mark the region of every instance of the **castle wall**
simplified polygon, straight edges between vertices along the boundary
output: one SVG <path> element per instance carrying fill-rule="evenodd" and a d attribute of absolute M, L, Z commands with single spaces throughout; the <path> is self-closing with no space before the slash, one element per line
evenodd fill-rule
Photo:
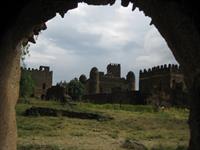
<path fill-rule="evenodd" d="M 133 72 L 129 72 L 130 74 L 130 78 L 129 76 L 128 80 L 124 78 L 121 78 L 121 71 L 120 64 L 109 64 L 107 67 L 107 74 L 104 74 L 104 72 L 99 72 L 97 68 L 95 67 L 92 68 L 90 72 L 90 77 L 86 82 L 84 85 L 85 85 L 85 94 L 89 95 L 90 94 L 106 93 L 110 93 L 118 91 L 118 92 L 125 91 L 134 91 L 135 89 L 135 77 Z"/>
<path fill-rule="evenodd" d="M 144 98 L 139 91 L 123 91 L 125 92 L 108 93 L 103 93 L 95 94 L 85 95 L 83 96 L 83 100 L 86 100 L 84 101 L 98 104 L 108 104 L 106 103 L 115 104 L 136 104 L 141 105 L 146 103 L 144 99 Z"/>
<path fill-rule="evenodd" d="M 116 77 L 120 78 L 121 76 L 121 68 L 120 64 L 109 64 L 107 67 L 107 75 L 109 76 Z"/>
<path fill-rule="evenodd" d="M 182 82 L 183 81 L 183 77 L 180 68 L 176 65 L 163 65 L 165 66 L 160 66 L 154 67 L 150 69 L 148 69 L 148 72 L 145 68 L 144 71 L 140 71 L 139 82 L 139 88 L 142 93 L 152 93 L 150 92 L 154 89 L 162 89 L 166 91 L 167 92 L 169 92 L 172 87 L 172 82 L 174 81 L 178 82 Z"/>
<path fill-rule="evenodd" d="M 30 73 L 35 85 L 34 92 L 34 96 L 40 98 L 46 94 L 47 89 L 51 87 L 52 85 L 52 80 L 53 72 L 51 71 L 49 71 L 49 67 L 44 67 L 40 66 L 40 69 L 22 69 L 22 71 L 28 72 Z"/>
<path fill-rule="evenodd" d="M 139 90 L 143 93 L 148 95 L 149 94 L 153 92 L 153 90 L 161 90 L 168 91 L 169 93 L 170 89 L 170 85 L 171 79 L 170 73 L 164 73 L 166 74 L 154 75 L 153 74 L 148 76 L 149 77 L 140 77 L 139 82 Z"/>
<path fill-rule="evenodd" d="M 187 89 L 186 85 L 184 81 L 184 75 L 183 74 L 171 73 L 171 80 L 170 87 L 173 88 L 174 86 L 174 81 L 177 83 L 182 83 L 183 87 L 183 90 L 186 90 Z"/>
<path fill-rule="evenodd" d="M 173 101 L 177 101 L 173 98 L 172 92 L 173 94 L 175 89 L 176 91 L 177 85 L 178 85 L 182 92 L 183 93 L 186 88 L 185 82 L 184 81 L 184 77 L 181 71 L 180 67 L 179 67 L 176 65 L 166 65 L 162 66 L 158 66 L 147 70 L 145 69 L 142 71 L 140 71 L 139 84 L 139 89 L 143 95 L 146 95 L 147 99 L 151 96 L 151 100 L 155 100 L 157 98 L 158 101 L 163 100 L 169 101 L 167 102 L 170 103 Z M 182 96 L 180 95 L 179 95 L 180 97 Z"/>
<path fill-rule="evenodd" d="M 88 93 L 95 94 L 99 93 L 99 74 L 98 69 L 94 67 L 94 68 L 91 69 L 90 74 L 90 78 L 88 80 Z"/>
<path fill-rule="evenodd" d="M 99 83 L 100 89 L 100 93 L 111 93 L 115 91 L 127 91 L 128 89 L 128 85 L 125 79 L 123 78 L 107 78 L 105 77 L 101 79 Z"/>
<path fill-rule="evenodd" d="M 96 80 L 94 85 L 98 87 L 100 93 L 92 93 L 88 90 L 91 82 L 88 82 L 92 79 L 88 79 L 85 85 L 86 90 L 84 98 L 90 100 L 90 102 L 99 103 L 121 103 L 121 99 L 123 102 L 122 103 L 132 104 L 132 100 L 137 104 L 146 103 L 154 101 L 159 103 L 162 105 L 171 105 L 186 106 L 188 102 L 187 101 L 187 88 L 184 81 L 184 77 L 179 66 L 170 64 L 168 65 L 164 65 L 151 68 L 147 70 L 140 71 L 139 80 L 139 91 L 135 91 L 135 76 L 133 72 L 128 72 L 126 79 L 122 78 L 116 77 L 110 73 L 111 74 L 105 74 L 102 72 L 97 72 L 99 73 L 94 75 L 99 78 L 97 83 L 97 78 L 91 78 Z"/>

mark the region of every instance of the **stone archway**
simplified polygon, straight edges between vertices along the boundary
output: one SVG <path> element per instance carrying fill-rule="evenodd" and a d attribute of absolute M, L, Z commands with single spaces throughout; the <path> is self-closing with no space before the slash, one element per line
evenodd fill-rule
<path fill-rule="evenodd" d="M 7 1 L 11 3 L 16 2 L 17 5 L 10 4 L 1 6 L 1 7 L 6 7 L 11 13 L 2 24 L 0 39 L 0 150 L 16 150 L 16 140 L 17 136 L 16 132 L 15 109 L 16 102 L 18 98 L 20 71 L 20 65 L 19 67 L 21 45 L 25 45 L 29 42 L 35 43 L 33 36 L 38 35 L 40 31 L 46 29 L 45 22 L 54 17 L 58 11 L 63 18 L 68 10 L 78 7 L 78 3 L 84 2 L 90 5 L 110 5 L 114 4 L 115 0 L 36 0 L 16 0 L 13 2 Z M 199 10 L 197 2 L 191 1 L 189 2 L 185 0 L 122 0 L 122 5 L 126 7 L 129 3 L 133 3 L 133 10 L 137 7 L 141 10 L 148 16 L 152 18 L 152 22 L 164 38 L 172 51 L 175 57 L 180 64 L 186 77 L 186 82 L 190 90 L 191 97 L 190 104 L 190 116 L 189 120 L 191 137 L 189 146 L 189 150 L 199 150 L 200 132 L 200 74 L 199 63 L 200 65 L 200 32 L 199 15 L 198 17 Z M 1 16 L 5 13 L 3 8 L 1 10 Z"/>

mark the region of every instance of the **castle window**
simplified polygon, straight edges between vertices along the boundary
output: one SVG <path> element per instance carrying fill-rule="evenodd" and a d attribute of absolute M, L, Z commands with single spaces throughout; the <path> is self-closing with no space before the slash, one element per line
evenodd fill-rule
<path fill-rule="evenodd" d="M 176 86 L 176 81 L 174 80 L 172 80 L 172 86 L 170 87 L 175 88 Z"/>
<path fill-rule="evenodd" d="M 47 84 L 43 83 L 42 88 L 44 91 L 46 89 L 46 85 Z"/>
<path fill-rule="evenodd" d="M 103 93 L 103 89 L 104 88 L 100 87 L 100 93 Z"/>

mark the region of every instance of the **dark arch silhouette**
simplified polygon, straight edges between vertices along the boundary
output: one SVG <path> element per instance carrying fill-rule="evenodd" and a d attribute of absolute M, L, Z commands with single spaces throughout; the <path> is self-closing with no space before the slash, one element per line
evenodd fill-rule
<path fill-rule="evenodd" d="M 45 22 L 54 17 L 58 11 L 63 18 L 68 10 L 78 7 L 78 2 L 84 2 L 90 5 L 110 5 L 114 4 L 115 0 L 15 0 L 11 1 L 9 0 L 0 6 L 1 18 L 5 18 L 2 21 L 0 31 L 1 32 L 0 37 L 0 150 L 16 150 L 16 140 L 17 136 L 16 132 L 15 107 L 18 98 L 20 71 L 20 65 L 19 67 L 21 45 L 25 45 L 29 42 L 35 43 L 33 36 L 38 35 L 41 30 L 45 30 L 46 28 Z M 200 150 L 200 93 L 200 71 L 199 67 L 200 61 L 200 15 L 199 17 L 200 7 L 195 0 L 122 0 L 122 5 L 126 7 L 129 3 L 133 3 L 133 10 L 137 7 L 153 20 L 150 24 L 154 24 L 166 41 L 172 52 L 182 68 L 186 79 L 185 79 L 191 95 L 190 102 L 190 114 L 189 121 L 191 138 L 190 139 L 189 150 Z M 5 14 L 7 14 L 6 19 Z"/>

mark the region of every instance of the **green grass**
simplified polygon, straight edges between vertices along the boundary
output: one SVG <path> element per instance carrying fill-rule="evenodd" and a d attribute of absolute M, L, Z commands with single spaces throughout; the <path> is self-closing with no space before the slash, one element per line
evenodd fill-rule
<path fill-rule="evenodd" d="M 156 112 L 152 106 L 145 106 L 123 105 L 113 104 L 98 105 L 87 103 L 78 103 L 72 108 L 67 106 L 63 106 L 59 103 L 54 101 L 42 101 L 32 99 L 29 104 L 18 104 L 16 108 L 17 115 L 18 137 L 18 150 L 47 150 L 108 150 L 123 150 L 122 145 L 123 142 L 128 139 L 137 141 L 145 145 L 150 150 L 185 150 L 189 140 L 189 132 L 187 123 L 188 113 L 187 109 L 170 108 Z M 62 109 L 95 112 L 105 114 L 115 118 L 113 120 L 100 122 L 95 120 L 85 120 L 63 117 L 27 117 L 23 116 L 24 111 L 32 106 L 36 106 Z"/>
<path fill-rule="evenodd" d="M 30 144 L 28 145 L 26 145 L 18 146 L 18 149 L 23 150 L 61 150 L 61 148 L 60 148 L 56 145 L 37 145 L 33 144 L 35 145 Z"/>

